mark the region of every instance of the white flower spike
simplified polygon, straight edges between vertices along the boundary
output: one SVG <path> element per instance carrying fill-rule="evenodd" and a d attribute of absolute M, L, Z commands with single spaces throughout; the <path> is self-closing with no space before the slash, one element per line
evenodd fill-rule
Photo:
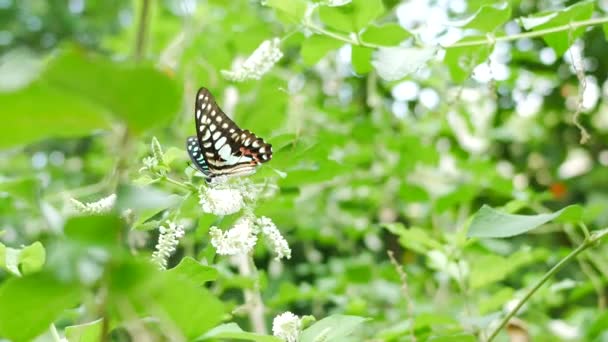
<path fill-rule="evenodd" d="M 239 255 L 249 253 L 255 245 L 257 241 L 257 234 L 258 232 L 252 221 L 249 217 L 240 218 L 231 229 L 225 232 L 215 226 L 210 228 L 211 243 L 216 249 L 217 254 L 224 255 Z"/>
<path fill-rule="evenodd" d="M 168 259 L 175 251 L 180 239 L 185 235 L 184 226 L 175 224 L 174 222 L 168 221 L 167 224 L 168 227 L 160 226 L 159 229 L 160 234 L 156 248 L 152 255 L 152 260 L 159 265 L 160 269 L 166 269 Z"/>
<path fill-rule="evenodd" d="M 280 39 L 278 38 L 263 41 L 258 48 L 243 62 L 233 67 L 231 71 L 223 70 L 220 72 L 229 80 L 239 82 L 252 79 L 260 79 L 265 74 L 282 58 L 283 54 L 280 49 Z"/>
<path fill-rule="evenodd" d="M 288 311 L 284 313 L 276 316 L 273 321 L 272 329 L 273 335 L 280 338 L 284 341 L 289 342 L 297 342 L 298 338 L 301 328 L 301 320 L 298 316 Z"/>
<path fill-rule="evenodd" d="M 275 259 L 279 260 L 283 258 L 290 259 L 291 257 L 291 250 L 287 242 L 271 219 L 263 216 L 263 217 L 257 219 L 256 224 L 264 235 L 268 240 L 268 242 L 276 255 Z"/>
<path fill-rule="evenodd" d="M 95 202 L 85 203 L 79 201 L 73 198 L 70 199 L 73 207 L 81 213 L 86 214 L 101 214 L 106 213 L 112 210 L 115 204 L 116 200 L 116 194 L 112 194 Z"/>

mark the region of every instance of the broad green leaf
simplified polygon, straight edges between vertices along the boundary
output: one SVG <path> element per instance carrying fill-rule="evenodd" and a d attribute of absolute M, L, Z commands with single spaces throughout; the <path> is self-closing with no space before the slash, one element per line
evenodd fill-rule
<path fill-rule="evenodd" d="M 384 6 L 381 0 L 354 0 L 345 6 L 335 7 L 321 6 L 319 9 L 319 15 L 322 21 L 328 26 L 344 32 L 359 32 L 373 21 L 384 13 Z"/>
<path fill-rule="evenodd" d="M 109 128 L 110 123 L 108 110 L 71 91 L 54 87 L 50 84 L 36 82 L 27 87 L 11 93 L 0 93 L 0 117 L 2 117 L 2 125 L 0 125 L 0 148 L 5 148 L 25 144 L 52 137 L 76 137 L 90 134 L 96 130 Z"/>
<path fill-rule="evenodd" d="M 608 40 L 608 23 L 603 25 L 602 26 L 604 34 L 606 40 Z"/>
<path fill-rule="evenodd" d="M 43 246 L 40 242 L 35 242 L 28 246 L 18 249 L 7 247 L 0 243 L 0 268 L 4 269 L 17 276 L 30 274 L 41 270 L 45 262 L 46 256 L 45 250 Z"/>
<path fill-rule="evenodd" d="M 354 71 L 358 74 L 365 74 L 369 72 L 373 69 L 371 62 L 374 50 L 370 48 L 362 47 L 353 45 L 351 48 L 351 61 Z"/>
<path fill-rule="evenodd" d="M 224 340 L 228 340 L 232 339 L 248 341 L 261 342 L 279 342 L 283 341 L 282 339 L 272 336 L 248 332 L 243 331 L 236 323 L 227 323 L 218 326 L 209 331 L 203 336 L 195 340 L 198 341 L 202 341 L 211 340 L 215 341 L 217 339 Z"/>
<path fill-rule="evenodd" d="M 311 326 L 303 331 L 300 336 L 300 342 L 312 342 L 321 340 L 326 341 L 351 341 L 352 339 L 350 335 L 357 327 L 367 320 L 367 318 L 357 316 L 339 315 L 332 315 L 315 323 Z"/>
<path fill-rule="evenodd" d="M 371 63 L 374 66 L 380 77 L 387 81 L 393 81 L 401 79 L 409 74 L 414 72 L 428 63 L 428 61 L 434 57 L 436 50 L 429 48 L 417 48 L 395 47 L 388 47 L 386 48 L 380 48 Z"/>
<path fill-rule="evenodd" d="M 484 33 L 491 32 L 498 28 L 510 19 L 511 13 L 511 8 L 508 2 L 496 5 L 490 5 L 482 6 L 474 15 L 469 18 L 465 19 L 461 22 L 455 24 L 455 26 L 471 29 L 475 29 Z"/>
<path fill-rule="evenodd" d="M 552 220 L 560 218 L 567 221 L 576 221 L 582 214 L 582 210 L 580 206 L 575 205 L 569 206 L 551 214 L 525 215 L 520 215 L 508 214 L 495 210 L 485 204 L 472 218 L 467 235 L 469 237 L 479 237 L 484 238 L 488 237 L 495 238 L 516 236 L 525 233 L 542 225 Z"/>
<path fill-rule="evenodd" d="M 444 60 L 448 67 L 452 79 L 456 82 L 463 82 L 469 77 L 473 69 L 478 65 L 484 62 L 488 57 L 490 53 L 489 43 L 484 45 L 479 45 L 459 47 L 447 47 Z M 456 43 L 463 43 L 471 41 L 484 40 L 488 38 L 481 36 L 470 36 L 460 40 Z"/>
<path fill-rule="evenodd" d="M 74 49 L 69 49 L 60 54 L 50 62 L 40 79 L 54 87 L 99 107 L 127 123 L 132 133 L 139 133 L 155 127 L 159 127 L 167 123 L 179 112 L 181 103 L 181 92 L 177 82 L 149 65 L 136 65 L 114 62 L 101 56 L 90 54 Z M 47 119 L 38 124 L 34 121 L 28 121 L 39 126 L 56 119 L 47 115 Z M 72 114 L 71 119 L 77 122 L 81 120 L 82 115 Z M 35 97 L 37 102 L 41 102 L 40 98 Z M 84 113 L 91 117 L 91 113 Z"/>
<path fill-rule="evenodd" d="M 63 283 L 46 273 L 37 273 L 20 278 L 12 278 L 5 281 L 0 287 L 0 336 L 15 341 L 30 341 L 48 329 L 51 323 L 55 321 L 63 311 L 75 306 L 81 299 L 81 289 L 77 284 Z"/>
<path fill-rule="evenodd" d="M 387 224 L 383 226 L 392 233 L 398 235 L 400 244 L 404 247 L 412 250 L 421 254 L 426 254 L 429 250 L 440 249 L 442 245 L 430 235 L 428 231 L 418 227 L 405 228 L 401 223 L 396 223 L 392 224 Z"/>
<path fill-rule="evenodd" d="M 474 336 L 474 335 L 462 333 L 463 334 L 456 334 L 440 336 L 432 336 L 426 341 L 433 342 L 474 342 L 479 340 Z"/>
<path fill-rule="evenodd" d="M 306 1 L 302 0 L 265 0 L 264 4 L 277 10 L 284 14 L 292 21 L 297 23 L 301 21 L 304 17 L 306 13 L 307 7 Z"/>
<path fill-rule="evenodd" d="M 197 284 L 202 285 L 207 282 L 216 280 L 218 275 L 218 271 L 214 268 L 210 266 L 203 265 L 191 257 L 184 257 L 177 266 L 168 271 L 183 276 L 187 278 L 191 281 Z"/>
<path fill-rule="evenodd" d="M 96 342 L 100 340 L 102 332 L 102 319 L 100 319 L 87 323 L 65 327 L 65 333 L 66 337 L 69 342 Z"/>
<path fill-rule="evenodd" d="M 344 44 L 343 42 L 334 39 L 323 35 L 312 35 L 303 42 L 301 52 L 302 57 L 304 64 L 311 66 L 315 64 L 329 52 L 338 48 Z"/>
<path fill-rule="evenodd" d="M 374 25 L 369 26 L 361 35 L 361 40 L 367 43 L 386 46 L 393 46 L 397 45 L 406 39 L 411 37 L 411 33 L 406 30 L 396 23 L 388 23 L 380 26 Z"/>
<path fill-rule="evenodd" d="M 556 12 L 545 12 L 537 14 L 531 17 L 520 19 L 525 29 L 536 31 L 548 29 L 569 24 L 573 22 L 586 20 L 591 18 L 593 14 L 595 1 L 589 0 L 576 3 L 571 6 Z M 584 33 L 586 27 L 580 27 L 574 30 L 568 30 L 546 34 L 542 36 L 546 43 L 555 50 L 558 56 L 563 55 L 574 41 Z"/>
<path fill-rule="evenodd" d="M 118 190 L 118 196 L 116 205 L 118 209 L 123 210 L 129 209 L 148 212 L 150 211 L 155 212 L 171 207 L 179 202 L 180 196 L 171 194 L 151 187 L 122 186 Z"/>
<path fill-rule="evenodd" d="M 141 261 L 125 263 L 114 269 L 112 280 L 109 290 L 110 296 L 109 301 L 112 311 L 119 317 L 131 319 L 132 314 L 136 313 L 140 317 L 152 317 L 178 329 L 185 338 L 189 340 L 200 336 L 223 320 L 224 308 L 223 303 L 205 288 L 201 286 L 197 279 L 192 280 L 178 272 L 165 272 L 158 269 L 148 261 Z M 129 305 L 133 308 L 130 313 L 124 313 L 124 305 Z"/>
<path fill-rule="evenodd" d="M 65 235 L 72 241 L 76 242 L 82 245 L 93 246 L 102 246 L 110 248 L 116 247 L 120 242 L 120 233 L 123 223 L 117 216 L 108 215 L 102 216 L 95 216 L 73 217 L 68 220 L 64 228 Z"/>
<path fill-rule="evenodd" d="M 28 202 L 29 204 L 34 205 L 38 199 L 39 189 L 39 181 L 33 177 L 21 177 L 17 178 L 5 178 L 0 180 L 0 191 L 7 193 L 15 197 L 20 198 Z"/>

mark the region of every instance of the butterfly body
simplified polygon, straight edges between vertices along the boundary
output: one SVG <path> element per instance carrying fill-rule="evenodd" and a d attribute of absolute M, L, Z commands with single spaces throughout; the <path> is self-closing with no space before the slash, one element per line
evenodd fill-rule
<path fill-rule="evenodd" d="M 272 146 L 248 130 L 242 130 L 220 109 L 211 93 L 205 88 L 201 88 L 197 93 L 195 109 L 195 120 L 197 136 L 187 137 L 186 148 L 191 159 L 196 168 L 203 173 L 208 180 L 221 176 L 243 176 L 255 173 L 259 164 L 269 161 L 272 157 Z"/>

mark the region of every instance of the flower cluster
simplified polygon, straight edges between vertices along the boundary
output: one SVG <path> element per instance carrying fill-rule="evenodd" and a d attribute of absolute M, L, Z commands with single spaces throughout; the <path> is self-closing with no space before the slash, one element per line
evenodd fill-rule
<path fill-rule="evenodd" d="M 81 213 L 86 214 L 101 214 L 106 213 L 112 210 L 115 204 L 116 200 L 116 194 L 112 194 L 95 202 L 85 203 L 79 201 L 73 198 L 70 199 L 72 205 L 75 209 Z"/>
<path fill-rule="evenodd" d="M 273 320 L 272 331 L 274 336 L 278 337 L 287 342 L 296 342 L 302 326 L 300 318 L 296 315 L 288 311 L 284 313 L 276 316 Z"/>
<path fill-rule="evenodd" d="M 283 54 L 279 48 L 280 42 L 280 38 L 274 38 L 269 40 L 265 40 L 245 61 L 233 67 L 231 71 L 222 70 L 222 74 L 229 80 L 240 82 L 252 79 L 259 79 L 266 73 L 282 58 Z"/>
<path fill-rule="evenodd" d="M 222 216 L 229 215 L 239 211 L 244 205 L 243 197 L 241 193 L 238 189 L 226 188 L 220 188 L 208 187 L 203 189 L 199 192 L 200 204 L 204 212 Z"/>
<path fill-rule="evenodd" d="M 159 237 L 155 252 L 152 255 L 152 260 L 159 265 L 160 269 L 166 269 L 168 259 L 173 253 L 175 251 L 180 239 L 184 236 L 185 232 L 183 226 L 170 221 L 166 222 L 168 227 L 162 226 L 159 227 Z"/>
<path fill-rule="evenodd" d="M 259 233 L 262 233 L 267 239 L 269 245 L 276 255 L 277 260 L 284 258 L 291 259 L 291 250 L 287 242 L 273 222 L 268 217 L 263 217 L 256 219 L 249 216 L 242 216 L 235 224 L 232 228 L 224 232 L 220 229 L 216 227 L 210 227 L 211 243 L 216 249 L 216 252 L 221 255 L 239 255 L 249 253 L 255 246 L 257 242 Z"/>
<path fill-rule="evenodd" d="M 214 226 L 210 228 L 211 244 L 216 248 L 216 252 L 221 255 L 239 255 L 249 253 L 255 245 L 257 241 L 257 229 L 249 218 L 245 217 L 239 219 L 232 228 L 225 232 Z"/>
<path fill-rule="evenodd" d="M 272 220 L 264 216 L 257 219 L 256 224 L 259 228 L 262 233 L 267 239 L 272 249 L 276 254 L 275 260 L 279 260 L 283 258 L 291 259 L 291 250 L 287 242 L 278 229 Z"/>

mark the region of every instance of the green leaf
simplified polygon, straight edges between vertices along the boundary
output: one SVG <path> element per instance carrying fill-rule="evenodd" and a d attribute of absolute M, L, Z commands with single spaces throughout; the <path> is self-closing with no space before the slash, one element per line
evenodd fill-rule
<path fill-rule="evenodd" d="M 233 339 L 250 341 L 261 342 L 280 342 L 284 340 L 273 336 L 261 335 L 256 333 L 246 332 L 241 329 L 236 323 L 227 323 L 218 326 L 213 329 L 209 331 L 203 336 L 195 340 L 200 341 L 220 339 L 223 340 Z"/>
<path fill-rule="evenodd" d="M 474 15 L 467 19 L 463 20 L 463 23 L 459 23 L 455 25 L 465 28 L 474 29 L 485 33 L 492 32 L 509 20 L 511 15 L 511 8 L 508 2 L 496 5 L 490 5 L 482 6 Z"/>
<path fill-rule="evenodd" d="M 428 251 L 441 248 L 441 243 L 432 237 L 427 230 L 417 227 L 405 228 L 401 223 L 385 224 L 384 227 L 392 233 L 399 236 L 399 241 L 402 246 L 422 254 L 426 254 Z"/>
<path fill-rule="evenodd" d="M 365 74 L 373 70 L 372 64 L 371 63 L 372 55 L 374 51 L 373 49 L 359 46 L 352 45 L 351 48 L 351 61 L 354 71 L 358 74 Z"/>
<path fill-rule="evenodd" d="M 110 124 L 107 111 L 77 94 L 61 89 L 55 88 L 50 85 L 37 82 L 23 89 L 9 93 L 0 93 L 0 117 L 2 117 L 2 125 L 0 125 L 0 148 L 5 148 L 25 144 L 52 137 L 75 137 L 90 134 L 96 130 L 108 128 Z"/>
<path fill-rule="evenodd" d="M 385 48 L 380 48 L 371 63 L 374 66 L 380 77 L 387 81 L 393 81 L 401 79 L 409 74 L 414 72 L 423 66 L 427 64 L 430 59 L 434 57 L 436 52 L 435 49 L 429 48 L 417 48 L 395 47 L 387 47 Z"/>
<path fill-rule="evenodd" d="M 473 216 L 467 235 L 469 237 L 494 238 L 509 237 L 523 234 L 548 222 L 559 218 L 569 221 L 576 221 L 576 217 L 582 215 L 582 210 L 580 206 L 572 205 L 550 214 L 526 215 L 517 215 L 500 212 L 485 205 Z"/>
<path fill-rule="evenodd" d="M 432 336 L 426 341 L 433 342 L 473 342 L 477 341 L 477 339 L 474 335 L 463 333 L 461 334 L 456 334 L 440 336 Z"/>
<path fill-rule="evenodd" d="M 93 246 L 104 246 L 110 248 L 118 246 L 120 239 L 120 231 L 124 224 L 117 216 L 111 215 L 106 215 L 102 216 L 74 217 L 69 219 L 66 223 L 64 230 L 65 234 L 69 239 L 82 245 Z"/>
<path fill-rule="evenodd" d="M 361 35 L 361 39 L 363 42 L 386 46 L 393 46 L 397 45 L 408 38 L 411 37 L 411 33 L 404 29 L 399 24 L 393 23 L 388 23 L 381 26 L 373 25 L 368 27 Z"/>
<path fill-rule="evenodd" d="M 603 25 L 602 26 L 604 34 L 606 40 L 608 40 L 608 23 L 607 23 Z"/>
<path fill-rule="evenodd" d="M 447 65 L 452 79 L 456 82 L 463 82 L 469 77 L 473 69 L 478 65 L 484 62 L 488 57 L 490 53 L 490 49 L 489 45 L 473 45 L 475 46 L 453 47 L 447 47 L 444 61 Z M 471 41 L 484 40 L 488 38 L 481 36 L 470 36 L 460 40 L 456 43 L 462 43 Z"/>
<path fill-rule="evenodd" d="M 323 35 L 312 35 L 303 42 L 301 52 L 302 58 L 305 65 L 311 66 L 315 64 L 329 52 L 338 48 L 345 44 L 342 42 L 334 39 Z"/>
<path fill-rule="evenodd" d="M 304 17 L 306 13 L 307 8 L 307 4 L 305 0 L 266 0 L 265 5 L 273 8 L 284 14 L 292 21 L 297 23 L 301 21 Z"/>
<path fill-rule="evenodd" d="M 81 288 L 76 284 L 63 283 L 46 273 L 39 273 L 19 278 L 11 278 L 4 282 L 0 288 L 0 336 L 16 341 L 30 341 L 48 329 L 49 325 L 56 320 L 63 311 L 76 305 L 81 300 Z"/>
<path fill-rule="evenodd" d="M 177 195 L 173 195 L 169 193 L 150 187 L 123 186 L 118 189 L 118 195 L 116 207 L 121 210 L 132 209 L 130 210 L 149 212 L 156 212 L 173 206 L 179 203 L 181 197 Z"/>
<path fill-rule="evenodd" d="M 197 279 L 193 280 L 177 271 L 164 272 L 159 270 L 147 260 L 143 260 L 123 264 L 115 268 L 109 290 L 110 295 L 109 304 L 116 317 L 132 319 L 132 314 L 137 313 L 139 317 L 152 317 L 178 329 L 186 339 L 194 339 L 218 324 L 222 320 L 224 312 L 224 304 L 205 288 L 201 286 Z M 133 312 L 125 313 L 123 309 L 126 305 L 130 305 Z"/>
<path fill-rule="evenodd" d="M 343 315 L 332 315 L 315 323 L 301 333 L 300 338 L 301 342 L 312 342 L 321 340 L 326 341 L 349 341 L 349 335 L 361 324 L 368 319 L 363 317 Z"/>
<path fill-rule="evenodd" d="M 575 4 L 559 11 L 555 12 L 543 12 L 530 17 L 520 19 L 524 29 L 536 31 L 543 30 L 565 25 L 575 21 L 581 21 L 591 19 L 594 9 L 594 1 L 589 0 L 575 3 Z M 558 56 L 563 55 L 574 41 L 584 33 L 586 27 L 580 27 L 574 30 L 568 30 L 546 34 L 542 36 L 546 43 L 555 50 Z"/>
<path fill-rule="evenodd" d="M 328 26 L 344 32 L 358 32 L 369 25 L 373 21 L 384 13 L 385 9 L 382 0 L 354 0 L 345 6 L 335 7 L 321 6 L 319 9 L 319 15 L 322 21 Z"/>
<path fill-rule="evenodd" d="M 201 285 L 207 282 L 216 280 L 218 275 L 218 271 L 214 268 L 210 266 L 203 265 L 191 257 L 184 257 L 177 266 L 168 271 L 170 273 L 174 273 L 187 278 L 194 283 Z"/>
<path fill-rule="evenodd" d="M 180 111 L 181 99 L 181 92 L 177 82 L 149 65 L 135 65 L 128 63 L 117 63 L 98 55 L 88 54 L 75 49 L 70 49 L 65 51 L 51 61 L 40 79 L 54 87 L 104 109 L 104 111 L 127 123 L 132 133 L 140 133 L 152 128 L 162 126 L 172 119 Z M 75 113 L 71 115 L 71 120 L 80 121 L 81 116 Z M 56 119 L 51 116 L 47 121 Z M 36 102 L 42 101 L 36 97 Z"/>
<path fill-rule="evenodd" d="M 95 342 L 99 341 L 102 333 L 102 318 L 91 322 L 78 325 L 71 326 L 65 327 L 65 334 L 68 341 L 73 342 Z"/>
<path fill-rule="evenodd" d="M 39 242 L 35 242 L 28 246 L 18 249 L 7 247 L 0 243 L 0 267 L 17 276 L 25 275 L 40 271 L 45 263 L 46 253 L 43 245 Z"/>

